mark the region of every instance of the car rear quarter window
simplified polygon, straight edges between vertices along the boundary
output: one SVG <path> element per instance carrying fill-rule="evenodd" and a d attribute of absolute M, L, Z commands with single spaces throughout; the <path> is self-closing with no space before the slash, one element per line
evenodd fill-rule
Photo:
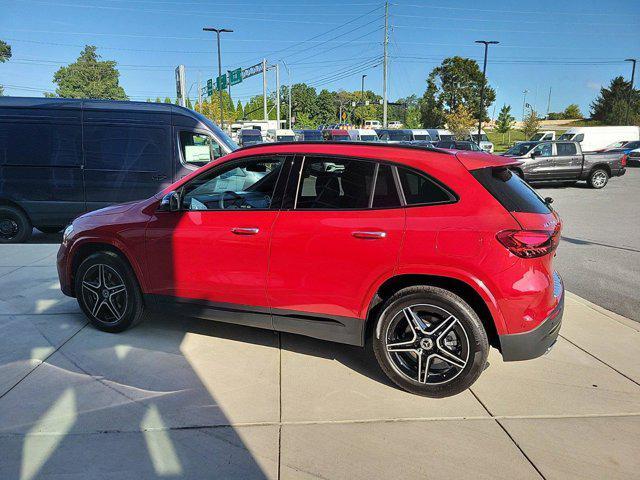
<path fill-rule="evenodd" d="M 406 204 L 409 206 L 416 205 L 425 205 L 451 202 L 455 201 L 455 197 L 443 187 L 427 177 L 417 172 L 405 168 L 399 167 L 398 172 Z"/>
<path fill-rule="evenodd" d="M 521 178 L 506 167 L 489 167 L 471 171 L 472 175 L 510 212 L 549 214 L 551 210 L 541 197 Z"/>

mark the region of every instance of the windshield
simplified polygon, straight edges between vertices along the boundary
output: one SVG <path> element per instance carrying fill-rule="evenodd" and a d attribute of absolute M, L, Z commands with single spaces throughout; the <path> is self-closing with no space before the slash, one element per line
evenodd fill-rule
<path fill-rule="evenodd" d="M 431 139 L 431 137 L 427 134 L 414 134 L 413 137 L 414 140 L 426 140 L 430 141 Z"/>
<path fill-rule="evenodd" d="M 523 156 L 533 148 L 537 144 L 529 142 L 530 143 L 520 143 L 515 145 L 505 152 L 505 155 L 514 156 Z"/>
<path fill-rule="evenodd" d="M 488 142 L 489 141 L 487 135 L 485 134 L 481 134 L 480 137 L 480 141 L 484 142 Z M 478 143 L 478 136 L 479 135 L 475 134 L 471 136 L 474 142 Z"/>
<path fill-rule="evenodd" d="M 281 135 L 277 136 L 277 141 L 280 142 L 291 142 L 295 141 L 295 136 L 289 135 Z"/>
<path fill-rule="evenodd" d="M 411 132 L 408 132 L 400 130 L 389 130 L 388 132 L 389 138 L 390 140 L 395 141 L 408 141 L 412 140 L 412 136 Z"/>
<path fill-rule="evenodd" d="M 542 139 L 545 135 L 544 133 L 538 133 L 534 135 L 529 139 L 532 141 L 538 141 Z"/>
<path fill-rule="evenodd" d="M 568 141 L 572 140 L 575 134 L 570 133 L 566 133 L 562 135 L 559 138 L 560 141 Z"/>
<path fill-rule="evenodd" d="M 198 112 L 192 111 L 191 113 L 196 116 L 199 120 L 207 126 L 215 136 L 217 140 L 231 152 L 236 151 L 239 147 L 227 134 L 208 118 Z"/>
<path fill-rule="evenodd" d="M 307 132 L 303 132 L 303 139 L 306 141 L 322 141 L 323 139 L 322 135 L 320 131 L 305 131 Z"/>
<path fill-rule="evenodd" d="M 440 135 L 440 140 L 443 141 L 450 141 L 454 140 L 454 136 L 452 135 L 448 135 L 444 134 L 446 135 Z"/>
<path fill-rule="evenodd" d="M 375 142 L 379 141 L 378 137 L 375 135 L 361 135 L 360 138 L 361 141 L 370 142 Z"/>
<path fill-rule="evenodd" d="M 332 141 L 350 141 L 351 139 L 352 138 L 348 135 L 339 135 L 333 134 L 331 138 Z"/>
<path fill-rule="evenodd" d="M 241 140 L 243 145 L 243 146 L 256 144 L 261 143 L 262 143 L 262 139 L 261 136 L 243 136 Z"/>

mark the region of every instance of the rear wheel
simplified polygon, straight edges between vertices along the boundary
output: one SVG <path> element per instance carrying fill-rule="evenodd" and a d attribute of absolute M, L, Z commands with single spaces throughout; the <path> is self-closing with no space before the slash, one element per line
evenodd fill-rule
<path fill-rule="evenodd" d="M 608 172 L 604 169 L 600 168 L 597 168 L 591 172 L 587 181 L 589 186 L 596 189 L 600 189 L 604 187 L 608 182 L 609 176 Z"/>
<path fill-rule="evenodd" d="M 488 342 L 486 333 L 476 313 L 463 299 L 449 291 L 437 287 L 421 286 L 402 289 L 385 302 L 372 339 L 375 355 L 382 369 L 393 382 L 409 392 L 430 397 L 445 397 L 457 394 L 469 388 L 480 375 L 486 363 L 488 354 Z"/>
<path fill-rule="evenodd" d="M 141 320 L 144 309 L 142 295 L 132 268 L 121 257 L 111 252 L 99 252 L 89 256 L 81 263 L 75 275 L 75 291 L 79 305 L 94 326 L 101 330 L 114 333 L 123 331 Z"/>
<path fill-rule="evenodd" d="M 33 227 L 27 215 L 21 210 L 15 207 L 8 205 L 0 206 L 0 243 L 20 243 L 28 241 L 32 233 Z"/>

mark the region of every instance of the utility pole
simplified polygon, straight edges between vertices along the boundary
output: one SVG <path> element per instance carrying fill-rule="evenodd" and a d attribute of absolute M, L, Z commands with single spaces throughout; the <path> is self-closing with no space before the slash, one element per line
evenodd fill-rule
<path fill-rule="evenodd" d="M 292 101 L 291 80 L 290 69 L 284 60 L 281 60 L 287 72 L 288 94 L 288 128 L 292 130 Z"/>
<path fill-rule="evenodd" d="M 524 123 L 525 116 L 526 98 L 526 96 L 528 92 L 529 91 L 525 89 L 523 92 L 523 99 L 522 116 L 522 120 Z"/>
<path fill-rule="evenodd" d="M 631 82 L 626 110 L 625 119 L 625 124 L 629 124 L 629 119 L 630 107 L 632 102 L 635 72 L 635 70 L 637 59 L 628 58 L 624 60 L 632 63 L 632 69 Z"/>
<path fill-rule="evenodd" d="M 480 92 L 480 98 L 478 118 L 478 144 L 480 143 L 481 137 L 481 130 L 484 108 L 483 104 L 484 102 L 484 93 L 486 81 L 486 71 L 488 51 L 488 46 L 491 45 L 498 44 L 498 41 L 491 41 L 479 40 L 474 43 L 483 44 L 484 46 L 484 52 L 483 75 L 482 82 Z"/>
<path fill-rule="evenodd" d="M 276 76 L 276 110 L 277 124 L 277 128 L 281 128 L 280 120 L 281 116 L 280 111 L 280 82 L 279 69 L 279 65 L 277 62 L 275 66 Z"/>
<path fill-rule="evenodd" d="M 384 30 L 383 53 L 383 128 L 387 128 L 388 114 L 388 95 L 387 88 L 388 66 L 388 16 L 389 2 L 385 0 L 385 17 Z"/>
<path fill-rule="evenodd" d="M 198 106 L 201 111 L 202 109 L 202 99 L 201 92 L 200 75 L 200 71 L 198 71 Z"/>
<path fill-rule="evenodd" d="M 546 118 L 548 119 L 550 111 L 551 94 L 552 88 L 550 85 L 549 90 L 547 107 Z"/>
<path fill-rule="evenodd" d="M 263 59 L 262 63 L 263 79 L 263 99 L 264 121 L 268 121 L 267 97 L 267 70 L 266 59 Z"/>
<path fill-rule="evenodd" d="M 232 33 L 234 30 L 226 29 L 220 29 L 209 27 L 204 27 L 202 31 L 211 31 L 216 32 L 217 38 L 218 67 L 218 78 L 222 77 L 221 49 L 220 48 L 220 33 Z M 220 118 L 220 128 L 223 128 L 224 117 L 223 110 L 223 101 L 222 88 L 219 88 Z"/>
<path fill-rule="evenodd" d="M 365 74 L 363 74 L 361 80 L 361 102 L 363 107 L 365 105 L 364 88 L 365 78 L 368 76 Z M 362 124 L 364 127 L 364 117 L 362 120 Z M 363 112 L 364 114 L 364 109 Z"/>

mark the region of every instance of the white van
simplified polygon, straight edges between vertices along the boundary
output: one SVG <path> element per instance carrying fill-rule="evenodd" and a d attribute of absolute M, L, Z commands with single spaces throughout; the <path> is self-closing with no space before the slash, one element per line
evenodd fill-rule
<path fill-rule="evenodd" d="M 561 141 L 573 141 L 581 143 L 582 152 L 592 152 L 602 149 L 615 142 L 624 140 L 629 141 L 640 140 L 640 127 L 632 126 L 597 126 L 595 127 L 577 127 L 571 128 L 558 138 Z"/>
<path fill-rule="evenodd" d="M 536 133 L 528 140 L 531 141 L 541 142 L 546 141 L 555 141 L 556 139 L 556 135 L 555 131 L 541 131 Z"/>
<path fill-rule="evenodd" d="M 451 131 L 444 129 L 436 129 L 438 140 L 447 141 L 456 140 L 456 139 L 454 135 Z"/>
<path fill-rule="evenodd" d="M 477 144 L 481 149 L 486 152 L 493 153 L 494 149 L 494 145 L 489 140 L 484 130 L 480 130 L 481 134 L 478 137 L 478 130 L 477 128 L 471 129 L 469 135 L 471 140 Z"/>
<path fill-rule="evenodd" d="M 428 130 L 424 129 L 412 129 L 412 134 L 413 140 L 421 140 L 432 141 L 434 140 L 431 136 Z"/>
<path fill-rule="evenodd" d="M 365 129 L 378 129 L 382 128 L 382 126 L 380 122 L 376 120 L 366 120 L 364 125 Z"/>
<path fill-rule="evenodd" d="M 357 129 L 353 130 L 348 131 L 353 141 L 375 142 L 379 142 L 380 141 L 376 132 L 372 129 Z"/>
<path fill-rule="evenodd" d="M 291 142 L 296 141 L 295 132 L 289 129 L 270 129 L 267 131 L 266 142 Z"/>

